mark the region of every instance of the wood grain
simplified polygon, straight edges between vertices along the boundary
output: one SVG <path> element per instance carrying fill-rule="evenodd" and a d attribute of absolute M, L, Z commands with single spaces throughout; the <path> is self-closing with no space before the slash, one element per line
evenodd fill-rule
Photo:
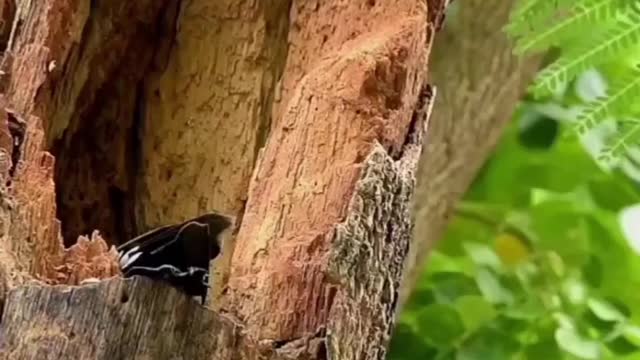
<path fill-rule="evenodd" d="M 18 287 L 9 293 L 2 321 L 0 355 L 2 359 L 24 360 L 69 359 L 147 359 L 188 360 L 209 359 L 241 359 L 241 354 L 234 354 L 241 330 L 231 321 L 210 311 L 171 287 L 142 278 L 137 278 L 125 280 L 118 278 L 104 281 L 98 284 L 78 287 L 31 285 Z"/>
<path fill-rule="evenodd" d="M 238 234 L 227 291 L 223 301 L 223 308 L 246 322 L 248 331 L 259 340 L 284 341 L 316 333 L 327 327 L 337 291 L 326 275 L 338 225 L 347 220 L 358 182 L 362 178 L 370 155 L 383 149 L 389 159 L 398 160 L 405 152 L 413 120 L 421 124 L 427 119 L 414 117 L 424 100 L 422 94 L 427 86 L 426 67 L 433 34 L 427 19 L 428 11 L 423 1 L 332 1 L 322 2 L 294 1 L 291 13 L 290 49 L 282 83 L 282 98 L 275 112 L 276 120 L 254 172 L 242 225 Z"/>

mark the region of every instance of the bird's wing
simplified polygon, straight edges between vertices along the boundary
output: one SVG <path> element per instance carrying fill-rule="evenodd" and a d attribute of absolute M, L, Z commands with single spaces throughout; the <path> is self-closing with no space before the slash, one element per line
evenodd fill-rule
<path fill-rule="evenodd" d="M 155 268 L 164 265 L 169 265 L 183 270 L 190 266 L 201 268 L 208 268 L 210 257 L 210 241 L 218 241 L 210 236 L 208 225 L 197 221 L 189 221 L 175 226 L 164 227 L 157 231 L 153 231 L 142 235 L 128 242 L 126 247 L 119 248 L 120 264 L 121 268 L 130 274 L 130 267 L 138 266 Z"/>
<path fill-rule="evenodd" d="M 218 236 L 232 224 L 232 218 L 216 213 L 208 213 L 179 224 L 163 226 L 152 230 L 136 237 L 118 247 L 120 265 L 124 272 L 129 273 L 132 266 L 141 266 L 154 268 L 164 265 L 170 265 L 184 270 L 188 267 L 208 268 L 209 261 L 217 256 L 220 251 Z"/>
<path fill-rule="evenodd" d="M 160 227 L 140 235 L 121 245 L 117 249 L 119 258 L 120 266 L 123 271 L 132 266 L 148 264 L 152 261 L 152 265 L 157 265 L 157 260 L 154 256 L 150 256 L 157 248 L 166 246 L 175 242 L 179 233 L 180 228 L 182 224 L 171 225 Z"/>
<path fill-rule="evenodd" d="M 120 254 L 136 247 L 143 248 L 150 247 L 158 243 L 163 243 L 175 237 L 176 233 L 183 224 L 175 224 L 173 225 L 168 225 L 159 227 L 144 233 L 118 246 L 117 250 Z"/>

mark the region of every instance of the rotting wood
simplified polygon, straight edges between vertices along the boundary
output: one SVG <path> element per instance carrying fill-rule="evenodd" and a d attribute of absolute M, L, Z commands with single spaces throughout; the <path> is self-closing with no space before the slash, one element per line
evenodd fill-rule
<path fill-rule="evenodd" d="M 0 355 L 2 359 L 158 359 L 384 359 L 386 342 L 390 336 L 393 312 L 397 299 L 402 263 L 408 249 L 412 227 L 410 212 L 416 166 L 421 150 L 421 142 L 433 94 L 427 89 L 402 156 L 397 160 L 392 159 L 380 145 L 363 161 L 361 176 L 357 183 L 345 220 L 336 230 L 327 276 L 331 279 L 334 297 L 326 328 L 321 328 L 315 333 L 284 341 L 254 340 L 237 320 L 204 308 L 195 301 L 169 286 L 142 278 L 124 280 L 117 278 L 79 287 L 28 284 L 15 288 L 9 292 L 0 328 Z"/>
<path fill-rule="evenodd" d="M 25 285 L 10 291 L 5 308 L 0 335 L 0 358 L 16 360 L 77 359 L 108 359 L 112 360 L 139 359 L 169 360 L 178 359 L 190 360 L 211 359 L 257 359 L 256 354 L 236 353 L 240 340 L 240 328 L 232 321 L 216 314 L 169 286 L 143 278 L 125 279 L 112 279 L 80 287 L 59 286 Z"/>
<path fill-rule="evenodd" d="M 66 63 L 78 52 L 77 43 L 81 37 L 90 11 L 88 2 L 74 3 L 48 0 L 20 2 L 21 14 L 19 30 L 11 49 L 11 57 L 5 82 L 5 91 L 0 100 L 4 120 L 11 120 L 9 130 L 11 144 L 2 143 L 2 151 L 10 161 L 10 171 L 2 174 L 2 183 L 6 186 L 5 197 L 14 204 L 3 220 L 6 231 L 0 239 L 0 247 L 7 260 L 10 285 L 17 284 L 28 278 L 34 277 L 47 282 L 64 282 L 69 279 L 71 269 L 78 268 L 67 260 L 75 259 L 84 262 L 97 259 L 78 258 L 64 250 L 60 233 L 60 223 L 56 217 L 56 205 L 53 178 L 55 164 L 53 156 L 44 150 L 47 146 L 44 128 L 51 124 L 52 115 L 64 107 L 53 105 L 75 103 L 75 92 L 70 90 L 65 84 L 81 77 L 74 71 L 75 67 Z M 59 93 L 67 94 L 66 102 L 54 99 L 65 97 Z"/>
<path fill-rule="evenodd" d="M 297 0 L 293 7 L 291 42 L 297 46 L 289 55 L 284 74 L 291 73 L 274 114 L 282 114 L 273 125 L 274 132 L 258 164 L 243 225 L 242 243 L 221 310 L 240 316 L 244 330 L 238 339 L 237 328 L 221 325 L 226 339 L 233 339 L 214 349 L 216 333 L 207 332 L 219 315 L 193 310 L 199 306 L 154 283 L 115 279 L 65 292 L 64 288 L 29 284 L 10 291 L 1 325 L 5 340 L 2 351 L 16 358 L 46 354 L 51 359 L 76 358 L 79 351 L 95 352 L 88 341 L 73 343 L 79 336 L 77 329 L 96 327 L 92 343 L 111 344 L 110 336 L 119 341 L 130 358 L 160 351 L 167 356 L 186 353 L 194 358 L 383 359 L 393 319 L 400 273 L 412 225 L 408 210 L 415 180 L 414 174 L 427 115 L 431 96 L 424 72 L 433 34 L 422 1 L 326 3 L 320 6 Z M 55 212 L 52 177 L 53 158 L 44 151 L 44 127 L 37 115 L 50 113 L 36 102 L 46 91 L 52 55 L 66 49 L 36 36 L 36 43 L 20 44 L 20 35 L 13 68 L 25 84 L 12 77 L 7 98 L 15 114 L 25 114 L 27 145 L 22 153 L 13 190 L 22 188 L 24 198 L 15 197 L 23 217 L 11 218 L 14 235 L 4 236 L 2 245 L 21 246 L 26 233 L 35 245 L 18 254 L 20 260 L 37 262 L 25 268 L 33 272 L 41 268 L 55 276 L 64 259 Z M 199 337 L 200 349 L 183 350 L 186 343 L 138 329 L 172 327 L 188 318 L 190 326 L 207 336 Z M 110 325 L 122 322 L 115 295 L 117 286 L 130 286 L 129 301 L 136 306 L 127 309 L 129 336 L 122 340 L 123 328 L 114 328 L 118 335 L 111 334 Z M 326 22 L 337 25 L 326 39 L 327 46 L 300 46 Z M 28 332 L 34 322 L 20 321 L 20 311 L 38 320 L 57 319 L 47 332 Z M 67 14 L 68 8 L 51 12 L 52 0 L 35 3 L 43 22 L 52 14 Z M 60 19 L 43 24 L 30 23 L 29 30 L 60 26 Z M 293 158 L 297 173 L 291 178 L 283 175 Z M 287 220 L 278 219 L 280 204 L 287 210 Z M 50 344 L 61 341 L 60 352 L 51 351 Z M 63 318 L 59 305 L 72 304 Z M 183 340 L 187 330 L 178 330 L 174 338 Z M 101 310 L 105 320 L 96 322 L 96 312 Z M 152 311 L 146 311 L 150 301 L 156 301 Z M 353 19 L 352 31 L 344 26 Z M 45 341 L 31 342 L 43 334 Z M 103 359 L 115 358 L 104 351 Z M 291 158 L 286 151 L 297 150 Z"/>

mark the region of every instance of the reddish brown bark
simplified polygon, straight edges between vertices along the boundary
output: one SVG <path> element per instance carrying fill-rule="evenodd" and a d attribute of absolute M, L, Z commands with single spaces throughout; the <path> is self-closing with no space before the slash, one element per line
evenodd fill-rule
<path fill-rule="evenodd" d="M 177 352 L 190 354 L 195 358 L 256 358 L 357 359 L 384 358 L 412 227 L 410 212 L 417 164 L 433 94 L 425 73 L 438 11 L 421 1 L 292 2 L 260 2 L 239 0 L 218 2 L 129 1 L 94 2 L 47 0 L 22 3 L 15 45 L 9 50 L 10 69 L 5 94 L 8 124 L 0 133 L 11 185 L 5 194 L 15 205 L 2 208 L 9 227 L 0 249 L 11 261 L 4 262 L 6 273 L 70 285 L 92 276 L 108 277 L 117 273 L 113 252 L 100 240 L 83 240 L 65 251 L 56 214 L 54 179 L 67 242 L 98 227 L 112 244 L 147 226 L 175 221 L 214 208 L 240 213 L 253 163 L 257 160 L 234 252 L 226 245 L 224 254 L 231 260 L 228 283 L 222 288 L 220 305 L 231 321 L 202 308 L 167 287 L 145 281 L 113 279 L 96 285 L 77 287 L 18 286 L 24 281 L 7 274 L 11 286 L 0 330 L 10 333 L 4 353 L 21 360 L 47 352 L 55 359 L 79 353 L 94 358 L 110 358 L 118 344 L 127 356 L 171 356 Z M 269 123 L 273 123 L 264 149 L 257 155 Z M 236 41 L 221 37 L 230 29 L 238 30 Z M 106 327 L 89 331 L 97 316 Z M 77 348 L 93 339 L 104 346 Z M 31 346 L 24 340 L 36 337 L 44 340 Z M 214 32 L 203 31 L 210 22 L 218 26 Z M 53 157 L 42 149 L 51 149 L 58 157 L 54 167 Z M 156 332 L 167 327 L 166 337 L 160 338 Z M 137 328 L 146 333 L 131 334 Z"/>
<path fill-rule="evenodd" d="M 21 3 L 16 15 L 24 19 L 20 27 L 20 36 L 16 36 L 12 48 L 6 50 L 4 57 L 10 65 L 5 78 L 5 90 L 2 99 L 6 127 L 2 149 L 5 159 L 10 159 L 9 171 L 3 171 L 4 198 L 8 201 L 3 208 L 4 220 L 7 231 L 1 239 L 2 243 L 3 262 L 10 285 L 18 284 L 26 278 L 34 278 L 49 282 L 76 282 L 85 277 L 100 275 L 107 277 L 119 273 L 112 255 L 106 254 L 106 244 L 93 244 L 103 250 L 92 254 L 79 256 L 82 252 L 64 251 L 60 234 L 60 223 L 57 219 L 53 178 L 54 160 L 50 153 L 42 150 L 46 147 L 42 118 L 47 118 L 55 107 L 51 95 L 47 90 L 60 75 L 56 66 L 69 55 L 72 44 L 79 31 L 78 24 L 86 19 L 87 7 L 47 2 Z M 102 263 L 95 272 L 86 268 L 87 262 Z M 60 13 L 67 14 L 72 21 L 67 21 L 59 16 Z M 99 243 L 103 240 L 95 239 Z"/>
<path fill-rule="evenodd" d="M 326 324 L 337 289 L 326 275 L 336 225 L 344 220 L 365 160 L 379 142 L 391 156 L 398 156 L 406 142 L 413 114 L 419 103 L 421 90 L 426 86 L 426 69 L 432 29 L 427 26 L 427 7 L 419 1 L 309 3 L 305 0 L 293 3 L 289 54 L 284 74 L 282 96 L 273 128 L 255 172 L 243 221 L 237 240 L 225 307 L 247 323 L 250 334 L 260 339 L 289 339 L 315 333 Z"/>

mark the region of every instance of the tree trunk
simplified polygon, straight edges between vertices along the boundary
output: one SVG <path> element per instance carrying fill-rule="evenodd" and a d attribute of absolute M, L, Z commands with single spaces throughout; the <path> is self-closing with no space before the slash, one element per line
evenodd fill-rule
<path fill-rule="evenodd" d="M 438 91 L 421 161 L 416 199 L 414 244 L 408 256 L 400 299 L 402 305 L 424 269 L 424 262 L 432 247 L 441 236 L 453 212 L 456 203 L 466 191 L 492 150 L 504 128 L 512 118 L 512 113 L 539 65 L 540 57 L 520 59 L 513 55 L 513 43 L 502 30 L 507 23 L 513 1 L 493 0 L 464 0 L 451 4 L 445 27 L 437 35 L 429 66 L 430 82 L 437 85 Z"/>
<path fill-rule="evenodd" d="M 152 0 L 120 1 L 20 0 L 15 9 L 5 0 L 0 15 L 15 14 L 3 58 L 0 170 L 4 186 L 1 190 L 0 277 L 8 291 L 0 296 L 5 305 L 0 326 L 1 355 L 8 359 L 383 359 L 391 330 L 401 276 L 413 226 L 410 213 L 418 159 L 434 93 L 426 79 L 427 59 L 445 1 L 334 1 Z M 114 251 L 107 248 L 154 226 L 180 221 L 212 209 L 237 215 L 237 237 L 223 246 L 223 258 L 215 263 L 214 311 L 201 306 L 170 287 L 139 278 L 120 279 Z M 97 284 L 77 286 L 89 277 L 110 278 Z"/>

